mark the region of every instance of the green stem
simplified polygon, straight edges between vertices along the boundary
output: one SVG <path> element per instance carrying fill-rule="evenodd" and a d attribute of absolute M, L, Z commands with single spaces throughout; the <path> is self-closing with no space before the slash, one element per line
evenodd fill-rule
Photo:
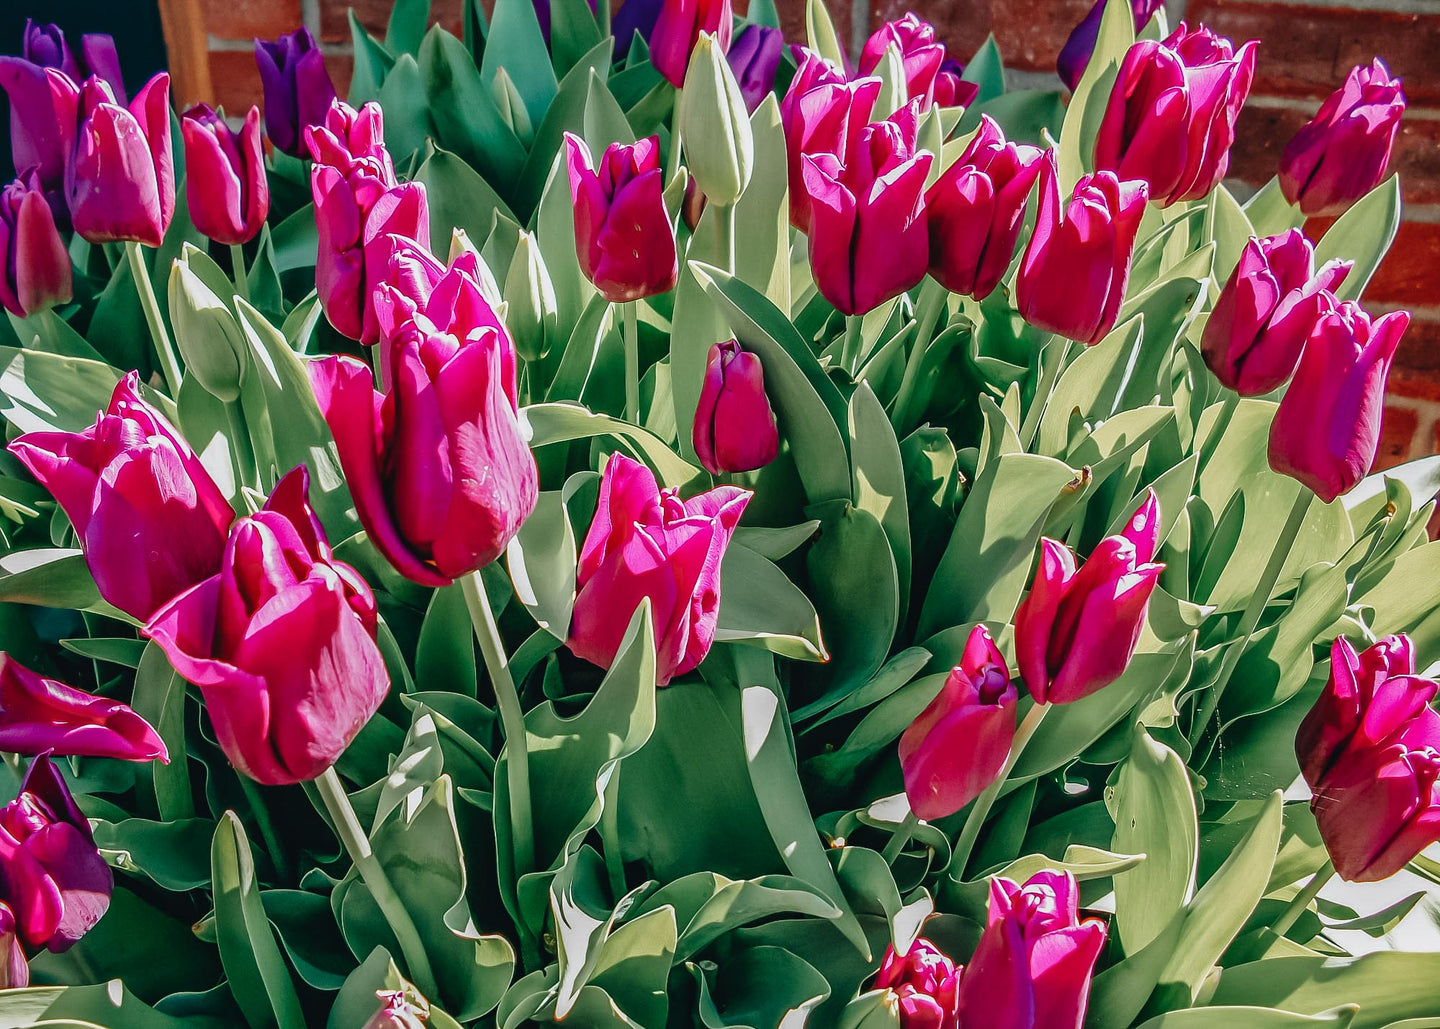
<path fill-rule="evenodd" d="M 933 337 L 937 322 L 949 296 L 949 291 L 935 279 L 927 277 L 922 285 L 916 308 L 916 336 L 911 348 L 892 412 L 892 421 L 897 434 L 904 434 L 911 423 L 911 408 L 914 402 L 914 392 L 923 358 Z"/>
<path fill-rule="evenodd" d="M 245 259 L 242 244 L 231 244 L 230 249 L 232 268 L 237 295 L 248 303 L 250 298 Z"/>
<path fill-rule="evenodd" d="M 621 766 L 617 763 L 612 768 L 611 775 L 603 796 L 600 826 L 602 848 L 613 898 L 616 903 L 628 892 L 621 851 L 621 837 L 618 814 L 618 795 Z"/>
<path fill-rule="evenodd" d="M 717 238 L 717 253 L 723 268 L 731 274 L 735 274 L 735 238 L 734 205 L 717 206 L 715 223 Z"/>
<path fill-rule="evenodd" d="M 124 244 L 138 296 L 156 349 L 162 371 L 172 398 L 178 399 L 182 377 L 179 363 L 165 326 L 138 241 L 129 241 Z"/>
<path fill-rule="evenodd" d="M 952 879 L 961 880 L 980 831 L 994 803 L 1027 744 L 1041 723 L 1051 704 L 1036 704 L 1029 711 L 1017 729 L 1005 766 L 998 777 L 974 802 L 955 847 L 951 863 Z"/>
<path fill-rule="evenodd" d="M 268 806 L 258 785 L 241 772 L 237 777 L 248 804 L 258 826 L 278 879 L 286 883 L 291 882 L 289 866 Z"/>
<path fill-rule="evenodd" d="M 256 489 L 261 489 L 260 475 L 243 409 L 238 399 L 222 403 L 225 409 L 230 436 L 237 486 L 249 486 Z"/>
<path fill-rule="evenodd" d="M 1216 451 L 1239 405 L 1241 398 L 1237 392 L 1226 389 L 1220 410 L 1217 415 L 1214 425 L 1201 446 L 1196 475 L 1203 472 Z"/>
<path fill-rule="evenodd" d="M 1327 860 L 1325 864 L 1315 873 L 1307 884 L 1293 899 L 1271 928 L 1277 936 L 1284 936 L 1294 923 L 1308 908 L 1328 882 L 1334 877 L 1336 870 L 1332 860 Z"/>
<path fill-rule="evenodd" d="M 667 187 L 675 178 L 681 164 L 682 141 L 679 123 L 679 116 L 682 94 L 682 88 L 677 85 L 673 102 L 671 123 L 672 129 L 670 154 L 667 163 L 666 176 L 661 188 Z"/>
<path fill-rule="evenodd" d="M 1065 366 L 1072 343 L 1069 339 L 1055 334 L 1041 352 L 1041 366 L 1035 392 L 1019 433 L 1022 444 L 1027 449 L 1033 441 L 1042 417 Z"/>
<path fill-rule="evenodd" d="M 859 360 L 863 342 L 863 316 L 857 314 L 846 316 L 845 334 L 842 344 L 840 359 L 841 366 L 853 375 Z"/>
<path fill-rule="evenodd" d="M 625 419 L 635 425 L 640 425 L 640 380 L 638 342 L 638 314 L 636 301 L 630 301 L 622 304 L 624 357 L 625 363 Z"/>
<path fill-rule="evenodd" d="M 1191 726 L 1191 743 L 1198 742 L 1215 712 L 1225 689 L 1254 633 L 1304 521 L 1314 495 L 1308 487 L 1301 486 L 1286 522 L 1277 537 L 1268 561 L 1243 613 L 1238 628 L 1238 640 L 1229 645 L 1215 681 L 1206 691 L 1199 714 Z"/>
<path fill-rule="evenodd" d="M 892 835 L 883 852 L 882 857 L 887 865 L 892 865 L 912 837 L 920 821 L 914 811 L 910 810 Z"/>
<path fill-rule="evenodd" d="M 335 829 L 362 879 L 396 937 L 411 977 L 422 993 L 429 999 L 438 999 L 438 990 L 427 954 L 415 924 L 374 853 L 335 770 L 332 766 L 314 781 L 334 824 Z"/>

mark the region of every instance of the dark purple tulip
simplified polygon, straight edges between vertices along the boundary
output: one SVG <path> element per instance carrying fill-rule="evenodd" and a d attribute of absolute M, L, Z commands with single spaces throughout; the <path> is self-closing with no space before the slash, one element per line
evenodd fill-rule
<path fill-rule="evenodd" d="M 74 293 L 70 256 L 34 168 L 0 191 L 0 304 L 17 316 L 25 317 L 69 301 Z"/>
<path fill-rule="evenodd" d="M 255 56 L 262 83 L 266 132 L 277 149 L 296 157 L 306 156 L 304 146 L 304 128 L 322 124 L 337 94 L 324 62 L 323 55 L 309 29 L 304 27 L 273 41 L 255 40 Z"/>
<path fill-rule="evenodd" d="M 648 46 L 665 0 L 626 0 L 613 17 L 612 30 L 615 37 L 616 59 L 623 61 L 628 57 L 630 48 L 637 32 Z"/>
<path fill-rule="evenodd" d="M 167 748 L 155 730 L 126 704 L 96 696 L 31 671 L 6 653 L 0 653 L 0 751 L 32 755 L 45 754 L 106 757 L 132 761 L 168 760 Z"/>
<path fill-rule="evenodd" d="M 772 90 L 784 47 L 784 38 L 781 30 L 773 27 L 751 24 L 736 37 L 726 57 L 737 80 L 748 111 L 753 113 Z"/>
<path fill-rule="evenodd" d="M 1088 64 L 1096 43 L 1106 0 L 1096 0 L 1088 14 L 1072 31 L 1060 53 L 1057 62 L 1057 70 L 1062 81 L 1072 91 L 1076 88 Z M 1130 0 L 1134 22 L 1135 31 L 1139 33 L 1163 4 L 1163 0 Z"/>

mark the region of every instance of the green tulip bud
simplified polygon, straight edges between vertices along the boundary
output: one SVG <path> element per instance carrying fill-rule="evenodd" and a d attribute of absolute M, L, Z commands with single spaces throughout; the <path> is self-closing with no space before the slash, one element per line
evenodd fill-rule
<path fill-rule="evenodd" d="M 899 998 L 893 990 L 882 988 L 865 993 L 850 1001 L 840 1014 L 838 1029 L 900 1029 Z"/>
<path fill-rule="evenodd" d="M 503 297 L 508 306 L 507 326 L 518 353 L 527 360 L 536 360 L 544 356 L 558 333 L 558 308 L 553 285 L 535 236 L 522 230 L 506 274 Z"/>
<path fill-rule="evenodd" d="M 223 296 L 233 296 L 233 287 L 208 257 L 190 244 L 185 244 L 182 255 L 173 262 L 168 285 L 168 301 L 177 344 L 189 374 L 193 375 L 207 391 L 223 402 L 232 402 L 238 399 L 246 365 L 248 348 L 233 311 Z"/>
<path fill-rule="evenodd" d="M 520 92 L 503 66 L 499 67 L 492 83 L 492 91 L 496 105 L 503 119 L 521 143 L 528 148 L 534 139 L 534 128 Z"/>
<path fill-rule="evenodd" d="M 679 128 L 686 165 L 697 184 L 711 202 L 728 207 L 737 200 L 750 180 L 754 163 L 754 143 L 748 112 L 737 82 L 725 56 L 710 33 L 702 33 L 692 55 L 679 101 L 676 123 Z"/>

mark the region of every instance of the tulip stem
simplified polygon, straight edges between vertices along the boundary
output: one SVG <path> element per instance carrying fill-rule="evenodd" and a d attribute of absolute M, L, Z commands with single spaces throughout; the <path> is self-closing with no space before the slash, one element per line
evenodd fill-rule
<path fill-rule="evenodd" d="M 242 244 L 230 244 L 230 250 L 232 265 L 232 271 L 235 283 L 237 295 L 248 303 L 250 302 L 250 296 L 246 266 Z"/>
<path fill-rule="evenodd" d="M 637 301 L 630 301 L 622 304 L 623 330 L 622 334 L 625 359 L 625 414 L 626 420 L 638 426 L 640 422 L 638 328 Z"/>
<path fill-rule="evenodd" d="M 136 289 L 171 397 L 178 400 L 182 377 L 180 367 L 164 323 L 139 243 L 127 240 L 125 247 Z"/>
<path fill-rule="evenodd" d="M 430 999 L 438 998 L 438 988 L 418 929 L 375 854 L 333 766 L 316 778 L 315 783 L 340 839 L 350 856 L 359 874 L 396 937 L 410 975 L 423 994 Z"/>
<path fill-rule="evenodd" d="M 904 434 L 910 425 L 914 393 L 918 380 L 918 374 L 925 354 L 933 337 L 937 321 L 949 297 L 949 291 L 935 279 L 927 277 L 922 286 L 916 303 L 916 336 L 911 348 L 892 412 L 892 423 L 897 434 Z"/>
<path fill-rule="evenodd" d="M 863 314 L 846 315 L 845 331 L 840 354 L 841 365 L 853 376 L 856 372 L 860 357 L 860 352 L 863 346 Z"/>
<path fill-rule="evenodd" d="M 1277 936 L 1284 936 L 1294 923 L 1308 908 L 1311 903 L 1334 876 L 1336 871 L 1333 861 L 1327 859 L 1326 863 L 1315 873 L 1305 887 L 1300 890 L 1271 928 Z"/>
<path fill-rule="evenodd" d="M 262 489 L 260 473 L 242 406 L 238 399 L 222 403 L 225 409 L 236 476 L 237 491 L 240 486 L 249 486 L 256 489 Z"/>
<path fill-rule="evenodd" d="M 1241 398 L 1237 392 L 1227 389 L 1213 427 L 1204 440 L 1197 465 L 1196 476 L 1203 472 L 1214 455 L 1239 405 Z"/>
<path fill-rule="evenodd" d="M 1003 769 L 989 787 L 976 798 L 956 843 L 951 863 L 952 879 L 961 881 L 979 833 L 1003 787 L 1010 773 L 1018 762 L 1023 751 L 1052 705 L 1048 704 L 1035 704 L 1028 712 L 1018 727 Z"/>
<path fill-rule="evenodd" d="M 1308 487 L 1301 486 L 1286 522 L 1277 537 L 1269 559 L 1243 613 L 1238 629 L 1238 640 L 1230 644 L 1214 683 L 1205 691 L 1200 710 L 1191 726 L 1191 743 L 1197 743 L 1214 715 L 1224 691 L 1254 633 L 1300 530 L 1314 495 Z"/>
<path fill-rule="evenodd" d="M 734 205 L 717 206 L 716 215 L 717 253 L 725 270 L 731 274 L 735 274 L 735 234 Z"/>
<path fill-rule="evenodd" d="M 666 176 L 661 188 L 668 187 L 678 173 L 681 163 L 682 141 L 678 117 L 681 104 L 682 90 L 681 86 L 676 86 L 674 99 L 672 107 L 671 132 L 671 147 L 667 163 Z"/>
<path fill-rule="evenodd" d="M 912 837 L 921 822 L 914 811 L 910 810 L 892 835 L 881 856 L 887 865 L 892 865 Z"/>
<path fill-rule="evenodd" d="M 258 785 L 242 772 L 237 777 L 265 844 L 277 877 L 282 882 L 287 883 L 291 882 L 288 863 L 268 806 Z"/>

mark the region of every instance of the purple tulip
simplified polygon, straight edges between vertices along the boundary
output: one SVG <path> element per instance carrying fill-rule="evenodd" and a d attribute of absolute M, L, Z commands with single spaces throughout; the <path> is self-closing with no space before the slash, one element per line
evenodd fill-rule
<path fill-rule="evenodd" d="M 918 17 L 914 12 L 908 12 L 900 19 L 887 22 L 871 35 L 865 44 L 859 60 L 859 71 L 862 76 L 873 74 L 891 45 L 896 46 L 901 57 L 909 100 L 920 99 L 924 110 L 934 102 L 935 83 L 946 57 L 945 46 L 937 41 L 934 25 Z"/>
<path fill-rule="evenodd" d="M 1329 312 L 1330 302 L 1323 293 L 1340 285 L 1354 263 L 1335 259 L 1314 270 L 1314 248 L 1298 227 L 1280 235 L 1262 239 L 1251 238 L 1218 298 L 1202 335 L 1202 352 L 1207 364 L 1221 383 L 1245 396 L 1261 396 L 1281 386 L 1294 371 L 1305 341 L 1321 315 Z"/>
<path fill-rule="evenodd" d="M 715 44 L 722 54 L 728 52 L 733 32 L 733 14 L 731 0 L 664 0 L 649 39 L 651 63 L 677 89 L 683 85 L 691 54 L 702 32 L 715 35 Z"/>
<path fill-rule="evenodd" d="M 1017 665 L 1036 703 L 1073 703 L 1107 686 L 1125 672 L 1135 651 L 1155 584 L 1164 565 L 1153 561 L 1158 542 L 1160 510 L 1154 490 L 1147 490 L 1146 498 L 1120 535 L 1104 538 L 1077 573 L 1073 551 L 1048 537 L 1041 541 L 1041 557 L 1031 589 L 1014 616 Z"/>
<path fill-rule="evenodd" d="M 138 375 L 132 371 L 115 388 L 108 409 L 84 432 L 31 432 L 10 443 L 10 450 L 55 497 L 75 529 L 100 595 L 115 607 L 143 620 L 173 597 L 213 574 L 218 567 L 234 512 L 192 449 L 164 417 L 140 397 Z"/>
<path fill-rule="evenodd" d="M 665 686 L 673 677 L 692 670 L 704 659 L 714 639 L 720 603 L 722 558 L 752 493 L 724 485 L 682 502 L 675 489 L 660 490 L 649 469 L 617 452 L 611 455 L 601 481 L 598 508 L 581 550 L 577 572 L 578 589 L 566 646 L 577 656 L 604 668 L 610 667 L 633 615 L 643 598 L 651 600 L 657 662 L 657 685 Z"/>
<path fill-rule="evenodd" d="M 1087 67 L 1097 40 L 1100 23 L 1107 0 L 1095 0 L 1088 14 L 1072 31 L 1058 56 L 1057 69 L 1060 77 L 1068 89 L 1074 91 Z M 1134 22 L 1134 30 L 1138 34 L 1163 4 L 1163 0 L 1130 0 Z"/>
<path fill-rule="evenodd" d="M 69 301 L 73 294 L 72 267 L 67 247 L 60 233 L 37 172 L 33 168 L 0 191 L 0 304 L 18 317 L 26 317 Z"/>
<path fill-rule="evenodd" d="M 131 761 L 169 760 L 166 746 L 154 729 L 128 706 L 120 702 L 95 696 L 29 670 L 7 654 L 0 653 L 0 751 L 31 755 L 45 753 L 91 757 L 108 757 Z"/>
<path fill-rule="evenodd" d="M 891 944 L 887 949 L 875 981 L 875 989 L 888 989 L 894 993 L 900 1029 L 958 1029 L 957 992 L 962 972 L 955 962 L 928 940 L 918 937 L 904 956 L 899 955 Z"/>
<path fill-rule="evenodd" d="M 262 150 L 258 108 L 251 106 L 238 135 L 210 106 L 201 104 L 185 112 L 181 124 L 186 160 L 186 192 L 191 219 L 200 232 L 221 244 L 236 245 L 246 243 L 259 232 L 269 211 L 269 190 Z"/>
<path fill-rule="evenodd" d="M 1399 79 L 1392 76 L 1386 64 L 1377 57 L 1369 67 L 1357 66 L 1351 70 L 1344 85 L 1327 98 L 1315 116 L 1295 134 L 1282 154 L 1279 179 L 1283 195 L 1308 217 L 1339 214 L 1382 182 L 1407 101 Z"/>
<path fill-rule="evenodd" d="M 1040 171 L 1042 152 L 1036 147 L 1008 142 L 999 126 L 987 116 L 982 116 L 980 128 L 969 146 L 927 191 L 925 206 L 929 237 L 931 275 L 952 292 L 983 299 L 994 290 L 1010 265 L 1025 216 L 1029 193 Z"/>
<path fill-rule="evenodd" d="M 1398 310 L 1374 320 L 1354 301 L 1334 303 L 1328 294 L 1321 294 L 1332 306 L 1315 324 L 1305 343 L 1296 374 L 1273 419 L 1269 438 L 1269 462 L 1272 469 L 1296 478 L 1327 503 L 1352 489 L 1370 470 L 1378 445 L 1386 380 L 1393 357 L 1411 316 Z"/>
<path fill-rule="evenodd" d="M 693 425 L 692 438 L 695 451 L 703 467 L 713 475 L 754 470 L 769 464 L 778 455 L 779 441 L 776 419 L 765 392 L 763 368 L 757 356 L 742 350 L 734 339 L 712 345 L 708 354 L 705 375 Z"/>
<path fill-rule="evenodd" d="M 126 96 L 118 53 L 113 38 L 107 34 L 82 34 L 78 53 L 72 51 L 60 26 L 53 24 L 39 23 L 27 18 L 22 45 L 22 59 L 39 68 L 57 68 L 77 83 L 94 74 L 108 83 L 120 102 L 125 102 Z"/>
<path fill-rule="evenodd" d="M 805 158 L 830 154 L 843 165 L 859 144 L 860 135 L 869 124 L 881 86 L 880 79 L 871 77 L 847 83 L 844 74 L 823 58 L 811 51 L 796 47 L 800 67 L 779 107 L 787 146 L 791 224 L 807 234 L 810 230 L 812 203 L 805 184 Z"/>
<path fill-rule="evenodd" d="M 304 27 L 273 41 L 255 40 L 255 57 L 262 84 L 266 132 L 277 149 L 296 157 L 305 157 L 305 129 L 322 125 L 337 95 L 319 47 L 309 29 Z"/>
<path fill-rule="evenodd" d="M 1146 205 L 1147 187 L 1143 182 L 1119 180 L 1112 172 L 1102 171 L 1080 178 L 1069 201 L 1062 206 L 1054 153 L 1050 150 L 1040 166 L 1040 199 L 1035 228 L 1020 265 L 1017 280 L 1017 304 L 1022 315 L 1029 324 L 1089 344 L 1100 341 L 1115 325 L 1128 281 L 1135 240 Z"/>
<path fill-rule="evenodd" d="M 748 111 L 753 114 L 773 88 L 784 47 L 783 32 L 778 28 L 754 24 L 746 26 L 735 40 L 726 57 L 738 83 Z"/>
<path fill-rule="evenodd" d="M 377 614 L 372 591 L 353 568 L 334 559 L 323 530 L 307 502 L 308 474 L 302 465 L 280 480 L 261 512 L 235 522 L 218 571 L 159 610 L 144 631 L 165 650 L 175 670 L 200 688 L 221 749 L 239 770 L 261 784 L 284 785 L 314 779 L 332 765 L 379 707 L 389 688 L 389 676 L 376 642 Z"/>
<path fill-rule="evenodd" d="M 1001 775 L 1014 738 L 1017 692 L 1011 681 L 1009 668 L 984 625 L 977 625 L 970 633 L 960 664 L 951 670 L 939 694 L 905 731 L 899 742 L 899 756 L 911 810 L 921 819 L 931 821 L 956 813 L 982 793 Z"/>
<path fill-rule="evenodd" d="M 637 33 L 648 45 L 653 37 L 654 29 L 665 0 L 624 0 L 612 21 L 612 29 L 615 40 L 615 56 L 620 62 L 627 59 L 634 39 Z"/>
<path fill-rule="evenodd" d="M 531 0 L 541 32 L 547 44 L 551 43 L 552 19 L 551 0 Z M 597 11 L 596 0 L 586 0 L 589 4 L 592 15 Z"/>

